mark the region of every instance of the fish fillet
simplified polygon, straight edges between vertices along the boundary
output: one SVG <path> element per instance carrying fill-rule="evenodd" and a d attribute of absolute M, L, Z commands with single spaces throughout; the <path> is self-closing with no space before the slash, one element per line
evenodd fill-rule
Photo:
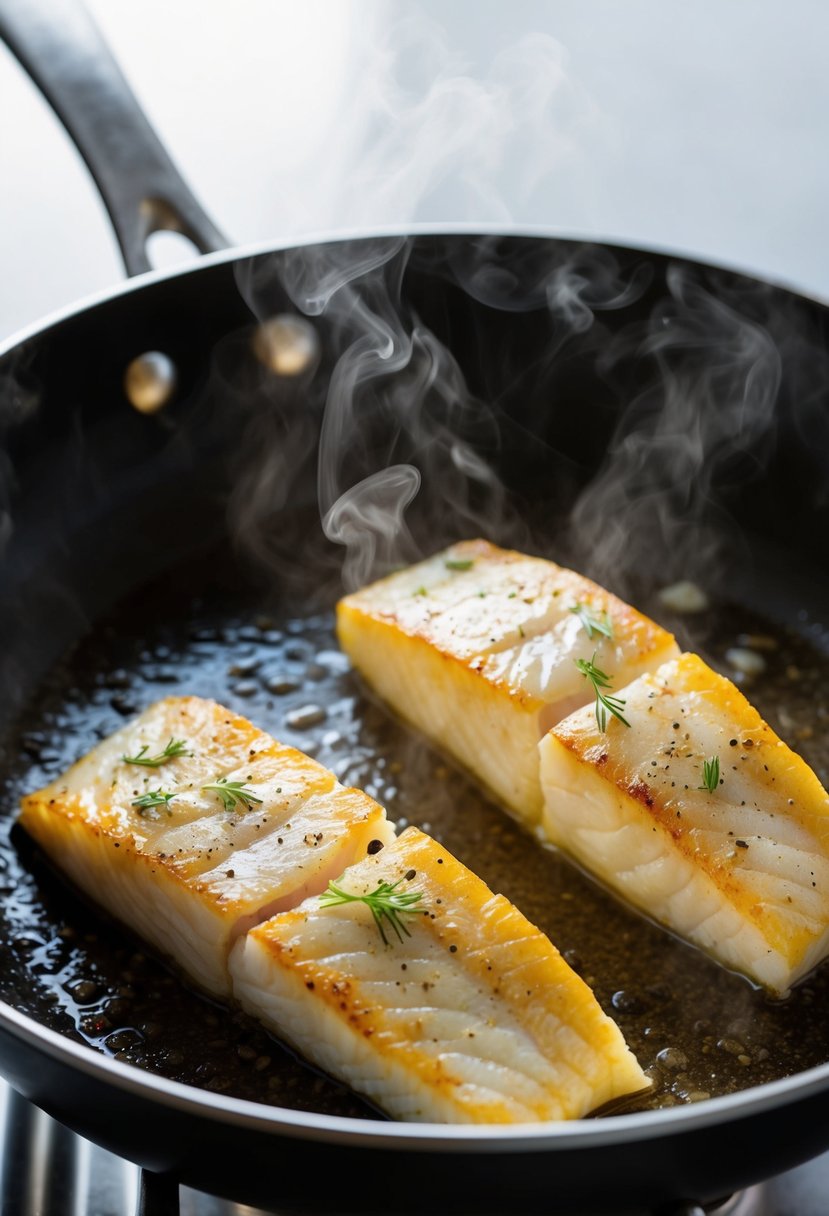
<path fill-rule="evenodd" d="M 602 1011 L 588 986 L 571 970 L 545 936 L 431 838 L 411 827 L 390 845 L 351 868 L 337 883 L 347 894 L 374 892 L 380 882 L 401 883 L 401 890 L 422 893 L 415 912 L 404 917 L 409 936 L 386 929 L 389 945 L 384 945 L 369 908 L 360 901 L 326 908 L 316 897 L 255 927 L 235 945 L 229 959 L 235 995 L 244 1008 L 293 1044 L 302 1054 L 397 1118 L 414 1121 L 516 1123 L 579 1117 L 622 1095 L 647 1088 L 648 1082 L 617 1027 Z"/>
<path fill-rule="evenodd" d="M 422 563 L 392 575 L 343 599 L 338 606 L 337 625 L 340 644 L 368 683 L 400 715 L 447 750 L 531 827 L 539 822 L 542 803 L 536 747 L 543 734 L 560 719 L 590 699 L 591 690 L 574 662 L 600 654 L 602 667 L 616 684 L 626 683 L 679 653 L 673 637 L 640 613 L 580 575 L 549 562 L 501 549 L 480 540 L 460 543 Z M 589 630 L 572 609 L 580 607 L 612 627 L 612 640 Z"/>
<path fill-rule="evenodd" d="M 685 654 L 614 693 L 623 699 L 628 728 L 613 717 L 600 733 L 592 705 L 579 710 L 552 729 L 539 746 L 545 804 L 542 827 L 547 837 L 644 912 L 775 994 L 782 995 L 829 952 L 829 797 L 810 768 L 779 739 L 734 685 L 692 654 Z M 704 762 L 718 760 L 720 777 L 706 786 Z"/>
<path fill-rule="evenodd" d="M 163 700 L 95 748 L 53 784 L 23 799 L 19 822 L 81 890 L 174 961 L 207 993 L 226 998 L 230 993 L 226 959 L 233 940 L 253 924 L 320 891 L 349 864 L 364 855 L 371 840 L 389 841 L 394 835 L 383 809 L 363 792 L 342 787 L 330 771 L 212 701 L 185 697 Z M 238 783 L 259 801 L 226 810 L 219 793 L 202 787 L 223 780 Z M 170 741 L 180 741 L 187 751 L 150 768 L 123 758 L 157 758 Z M 176 794 L 165 806 L 135 807 L 134 800 L 153 791 Z"/>

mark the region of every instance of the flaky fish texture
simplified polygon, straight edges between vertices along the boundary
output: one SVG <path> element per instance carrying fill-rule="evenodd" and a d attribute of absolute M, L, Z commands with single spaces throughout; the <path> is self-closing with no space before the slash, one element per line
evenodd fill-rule
<path fill-rule="evenodd" d="M 170 958 L 204 991 L 223 998 L 231 994 L 226 961 L 232 942 L 250 926 L 322 889 L 375 840 L 386 842 L 394 836 L 383 809 L 363 792 L 342 787 L 328 769 L 254 727 L 250 722 L 211 701 L 193 697 L 163 699 L 97 747 L 54 783 L 23 799 L 19 821 L 55 863 L 88 896 Z M 219 791 L 203 787 L 222 782 L 237 783 L 250 798 L 227 809 Z M 136 800 L 156 790 L 176 795 L 164 805 L 141 807 Z M 135 762 L 163 756 L 166 751 L 183 751 L 150 768 Z"/>
<path fill-rule="evenodd" d="M 235 995 L 246 1009 L 294 1045 L 305 1056 L 395 1117 L 412 1121 L 515 1123 L 577 1118 L 625 1094 L 648 1088 L 648 1082 L 614 1022 L 604 1014 L 587 985 L 571 970 L 545 936 L 502 896 L 494 894 L 439 844 L 412 827 L 389 846 L 349 869 L 336 884 L 346 894 L 368 895 L 384 882 L 421 897 L 402 918 L 405 927 L 398 936 L 387 923 L 385 945 L 369 907 L 361 901 L 329 906 L 317 897 L 258 926 L 235 944 L 230 961 Z"/>
<path fill-rule="evenodd" d="M 640 909 L 774 994 L 783 995 L 829 952 L 829 797 L 808 765 L 780 740 L 736 687 L 693 654 L 685 654 L 613 694 L 623 699 L 628 728 L 613 717 L 600 733 L 592 707 L 581 709 L 554 727 L 540 745 L 545 835 Z"/>
<path fill-rule="evenodd" d="M 603 669 L 616 685 L 628 682 L 679 653 L 673 637 L 643 615 L 587 579 L 554 563 L 498 548 L 482 540 L 464 542 L 344 598 L 338 606 L 337 625 L 340 644 L 368 683 L 395 711 L 454 756 L 520 818 L 532 826 L 539 822 L 542 802 L 538 771 L 538 741 L 553 724 L 591 699 L 591 689 L 576 665 L 578 659 L 590 660 L 601 640 Z M 611 626 L 612 640 L 587 628 L 579 608 Z"/>

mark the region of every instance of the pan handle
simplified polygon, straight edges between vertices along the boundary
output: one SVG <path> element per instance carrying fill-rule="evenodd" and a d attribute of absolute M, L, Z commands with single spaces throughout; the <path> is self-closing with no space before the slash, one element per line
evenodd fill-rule
<path fill-rule="evenodd" d="M 0 34 L 53 108 L 87 164 L 110 215 L 128 275 L 133 276 L 152 269 L 147 253 L 147 238 L 158 230 L 183 233 L 203 254 L 227 247 L 228 243 L 196 200 L 141 110 L 127 82 L 90 15 L 79 0 L 0 0 Z"/>

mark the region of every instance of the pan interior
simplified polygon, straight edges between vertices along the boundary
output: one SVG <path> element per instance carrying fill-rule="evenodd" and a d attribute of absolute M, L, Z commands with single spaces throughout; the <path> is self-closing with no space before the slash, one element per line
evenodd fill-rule
<path fill-rule="evenodd" d="M 0 570 L 0 925 L 3 936 L 0 998 L 42 1023 L 97 1050 L 184 1083 L 290 1109 L 372 1118 L 378 1113 L 309 1068 L 240 1014 L 211 1005 L 63 883 L 13 826 L 18 797 L 50 780 L 131 715 L 165 694 L 214 696 L 384 802 L 392 818 L 425 827 L 547 932 L 618 1022 L 656 1086 L 644 1105 L 671 1106 L 747 1088 L 829 1061 L 828 966 L 778 1005 L 618 903 L 560 857 L 539 847 L 447 761 L 372 702 L 335 648 L 331 611 L 341 588 L 341 554 L 322 543 L 316 501 L 327 396 L 350 320 L 311 310 L 323 353 L 308 379 L 274 380 L 253 354 L 251 284 L 258 317 L 295 310 L 284 283 L 342 262 L 336 244 L 218 264 L 137 288 L 72 316 L 9 353 L 0 366 L 0 423 L 14 423 L 2 438 L 0 485 L 0 524 L 13 523 Z M 416 237 L 405 269 L 400 240 L 349 242 L 346 257 L 365 265 L 363 298 L 373 305 L 399 295 L 403 345 L 417 331 L 428 371 L 437 349 L 452 352 L 448 390 L 426 397 L 416 376 L 388 416 L 384 359 L 351 445 L 331 444 L 347 487 L 373 471 L 434 455 L 433 437 L 444 436 L 428 482 L 406 515 L 421 554 L 474 532 L 552 557 L 605 581 L 723 670 L 726 650 L 743 634 L 771 636 L 765 671 L 746 691 L 775 729 L 827 780 L 828 593 L 822 537 L 827 523 L 827 331 L 824 308 L 751 279 L 648 253 L 543 238 Z M 580 492 L 603 468 L 610 450 L 639 457 L 619 485 L 641 503 L 642 471 L 672 507 L 675 527 L 655 548 L 615 498 L 602 499 L 576 544 L 564 527 Z M 121 385 L 126 364 L 146 349 L 167 351 L 179 370 L 179 396 L 168 416 L 148 420 L 125 408 Z M 664 464 L 663 409 L 679 402 L 681 437 L 702 384 L 709 386 L 695 415 L 711 441 L 678 481 Z M 696 618 L 666 618 L 646 580 L 701 575 L 719 589 L 718 606 Z M 497 471 L 503 511 L 485 481 L 458 500 L 455 440 Z M 290 518 L 267 523 L 249 511 L 255 478 L 280 451 L 292 483 L 267 478 L 265 510 L 290 501 Z M 230 526 L 242 540 L 279 538 L 261 554 L 271 571 L 267 582 L 220 539 Z M 618 546 L 618 575 L 645 574 L 638 588 L 606 578 L 596 551 L 608 539 Z M 782 378 L 777 396 L 754 372 L 770 362 Z M 713 563 L 694 523 L 704 523 L 719 541 Z M 744 427 L 760 418 L 753 448 L 743 445 Z M 679 392 L 653 394 L 656 372 Z"/>
<path fill-rule="evenodd" d="M 401 826 L 411 822 L 428 830 L 543 929 L 587 981 L 655 1082 L 652 1094 L 628 1105 L 629 1110 L 684 1104 L 762 1084 L 829 1061 L 829 967 L 818 971 L 783 1002 L 772 1002 L 740 978 L 625 908 L 560 856 L 539 846 L 434 749 L 414 736 L 369 697 L 335 645 L 332 610 L 338 589 L 266 588 L 222 545 L 142 586 L 100 619 L 54 667 L 4 738 L 2 757 L 2 833 L 0 837 L 0 921 L 7 947 L 0 983 L 0 997 L 47 1026 L 116 1058 L 197 1087 L 292 1109 L 370 1118 L 378 1112 L 303 1063 L 243 1014 L 207 1003 L 132 937 L 67 888 L 13 824 L 18 797 L 54 778 L 95 743 L 160 696 L 183 693 L 214 697 L 333 769 L 341 781 L 367 789 Z M 826 781 L 829 759 L 820 724 L 829 659 L 807 632 L 764 619 L 745 606 L 722 604 L 696 617 L 671 617 L 647 596 L 640 604 L 719 669 L 727 670 L 724 654 L 744 635 L 767 637 L 766 670 L 745 690 L 765 716 Z"/>

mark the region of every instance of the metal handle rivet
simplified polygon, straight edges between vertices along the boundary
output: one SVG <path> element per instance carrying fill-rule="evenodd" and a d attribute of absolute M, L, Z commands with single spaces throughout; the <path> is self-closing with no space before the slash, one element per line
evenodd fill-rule
<path fill-rule="evenodd" d="M 282 314 L 262 321 L 254 331 L 252 342 L 254 353 L 261 363 L 275 374 L 283 376 L 297 376 L 316 364 L 319 352 L 319 340 L 316 332 L 310 323 L 303 318 L 292 314 Z"/>
<path fill-rule="evenodd" d="M 127 366 L 124 377 L 124 390 L 131 405 L 139 412 L 145 414 L 153 414 L 164 408 L 172 398 L 175 392 L 177 380 L 176 366 L 167 355 L 158 351 L 148 351 L 134 358 Z"/>

